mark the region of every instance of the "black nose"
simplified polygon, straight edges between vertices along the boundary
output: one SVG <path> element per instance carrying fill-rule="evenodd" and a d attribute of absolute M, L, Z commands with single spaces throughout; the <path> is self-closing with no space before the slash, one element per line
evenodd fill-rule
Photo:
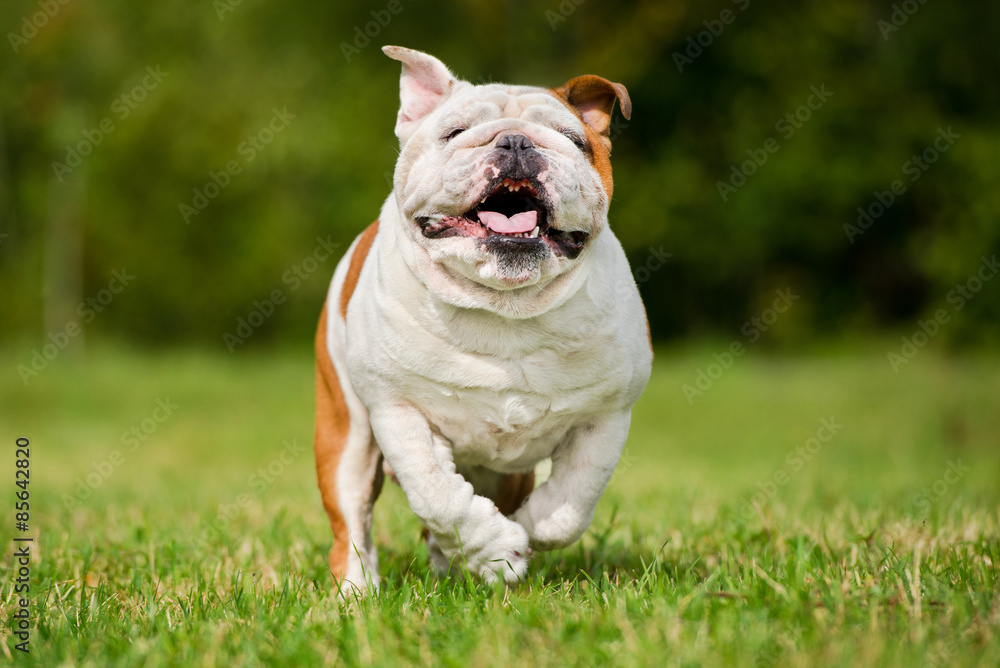
<path fill-rule="evenodd" d="M 490 168 L 499 170 L 505 178 L 516 180 L 535 177 L 543 170 L 545 160 L 528 137 L 522 134 L 507 134 L 498 140 L 491 160 L 494 164 Z M 489 178 L 496 178 L 491 175 Z"/>
<path fill-rule="evenodd" d="M 525 151 L 534 148 L 533 142 L 526 136 L 522 134 L 510 134 L 502 137 L 497 144 L 497 148 L 517 153 Z"/>

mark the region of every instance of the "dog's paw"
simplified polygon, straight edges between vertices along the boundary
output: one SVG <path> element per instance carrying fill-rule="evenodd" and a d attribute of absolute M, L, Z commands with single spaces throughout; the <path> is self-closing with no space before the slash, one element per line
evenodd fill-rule
<path fill-rule="evenodd" d="M 528 535 L 524 527 L 501 514 L 489 499 L 477 496 L 472 501 L 462 522 L 451 531 L 441 531 L 448 525 L 441 523 L 429 528 L 428 545 L 431 564 L 439 574 L 453 573 L 463 568 L 489 583 L 501 580 L 511 585 L 523 580 L 531 552 Z"/>
<path fill-rule="evenodd" d="M 373 580 L 370 577 L 366 579 L 360 578 L 334 580 L 336 598 L 345 603 L 350 603 L 357 602 L 368 597 L 370 595 L 377 594 L 381 587 L 381 583 L 379 579 Z"/>
<path fill-rule="evenodd" d="M 480 549 L 466 555 L 468 569 L 486 582 L 491 584 L 501 580 L 510 586 L 524 580 L 531 552 L 527 533 L 522 526 L 498 514 L 496 525 L 490 539 Z"/>
<path fill-rule="evenodd" d="M 540 551 L 545 551 L 563 548 L 573 543 L 581 537 L 589 525 L 592 517 L 586 517 L 576 509 L 568 505 L 562 505 L 552 510 L 550 514 L 534 521 L 527 507 L 522 507 L 512 518 L 527 529 L 532 547 Z"/>

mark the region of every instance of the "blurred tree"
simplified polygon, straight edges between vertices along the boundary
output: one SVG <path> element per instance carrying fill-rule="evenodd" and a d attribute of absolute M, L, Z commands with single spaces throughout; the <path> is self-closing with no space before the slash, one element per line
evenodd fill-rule
<path fill-rule="evenodd" d="M 638 272 L 657 338 L 709 333 L 733 336 L 773 301 L 776 289 L 790 288 L 802 297 L 766 336 L 774 344 L 818 336 L 914 329 L 917 319 L 948 305 L 948 291 L 969 279 L 1000 246 L 1000 134 L 995 111 L 1000 105 L 1000 59 L 995 48 L 1000 6 L 982 1 L 961 4 L 845 0 L 765 6 L 746 0 L 688 3 L 647 0 L 516 2 L 416 0 L 368 4 L 308 1 L 284 5 L 247 0 L 145 5 L 112 0 L 91 3 L 12 0 L 0 12 L 8 43 L 0 66 L 0 279 L 4 284 L 3 337 L 42 340 L 65 315 L 45 317 L 45 262 L 62 244 L 51 241 L 51 223 L 71 208 L 82 239 L 82 283 L 72 300 L 95 296 L 122 267 L 137 277 L 86 325 L 87 333 L 155 342 L 201 342 L 215 347 L 277 289 L 286 299 L 255 330 L 250 346 L 289 337 L 300 343 L 308 338 L 336 261 L 322 250 L 339 243 L 338 255 L 373 217 L 387 194 L 394 157 L 398 67 L 377 48 L 391 42 L 434 53 L 465 79 L 554 85 L 589 71 L 627 84 L 634 102 L 633 119 L 615 121 L 616 194 L 611 220 Z M 985 284 L 942 335 L 957 344 L 1000 341 L 1000 285 Z M 935 141 L 950 128 L 954 141 L 934 154 Z"/>

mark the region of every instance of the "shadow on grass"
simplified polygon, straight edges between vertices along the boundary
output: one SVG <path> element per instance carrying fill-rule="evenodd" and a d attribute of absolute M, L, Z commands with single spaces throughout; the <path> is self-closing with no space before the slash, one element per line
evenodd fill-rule
<path fill-rule="evenodd" d="M 665 559 L 663 553 L 668 539 L 650 536 L 639 529 L 621 524 L 616 509 L 604 525 L 592 527 L 583 538 L 567 548 L 546 552 L 536 552 L 529 564 L 526 582 L 546 588 L 565 585 L 576 586 L 585 581 L 595 582 L 605 580 L 618 584 L 639 581 L 651 574 L 673 580 L 692 576 L 703 577 L 705 568 L 697 556 L 690 560 Z M 390 589 L 411 587 L 417 582 L 446 596 L 478 592 L 489 587 L 460 567 L 448 575 L 438 575 L 430 565 L 426 546 L 422 540 L 414 541 L 406 539 L 404 544 L 378 546 L 383 586 Z M 646 547 L 655 543 L 659 547 L 652 549 Z"/>

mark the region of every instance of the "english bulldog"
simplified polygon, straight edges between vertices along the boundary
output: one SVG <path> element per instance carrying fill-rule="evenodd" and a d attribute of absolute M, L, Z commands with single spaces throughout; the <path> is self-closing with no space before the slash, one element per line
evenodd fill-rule
<path fill-rule="evenodd" d="M 357 237 L 335 270 L 316 336 L 317 369 L 315 450 L 319 488 L 335 539 L 328 563 L 341 591 L 363 592 L 379 585 L 377 552 L 371 537 L 372 509 L 386 473 L 399 482 L 410 507 L 425 527 L 432 566 L 441 571 L 464 567 L 487 582 L 515 583 L 524 578 L 532 551 L 559 549 L 578 540 L 588 527 L 626 442 L 632 408 L 649 379 L 652 357 L 646 313 L 623 250 L 607 223 L 612 191 L 609 127 L 616 99 L 626 119 L 632 108 L 626 87 L 594 75 L 580 76 L 555 89 L 499 84 L 476 85 L 457 79 L 441 61 L 425 53 L 390 45 L 383 53 L 402 63 L 399 111 L 394 129 L 401 145 L 392 187 L 377 220 Z M 551 476 L 535 489 L 533 469 L 551 458 Z"/>

